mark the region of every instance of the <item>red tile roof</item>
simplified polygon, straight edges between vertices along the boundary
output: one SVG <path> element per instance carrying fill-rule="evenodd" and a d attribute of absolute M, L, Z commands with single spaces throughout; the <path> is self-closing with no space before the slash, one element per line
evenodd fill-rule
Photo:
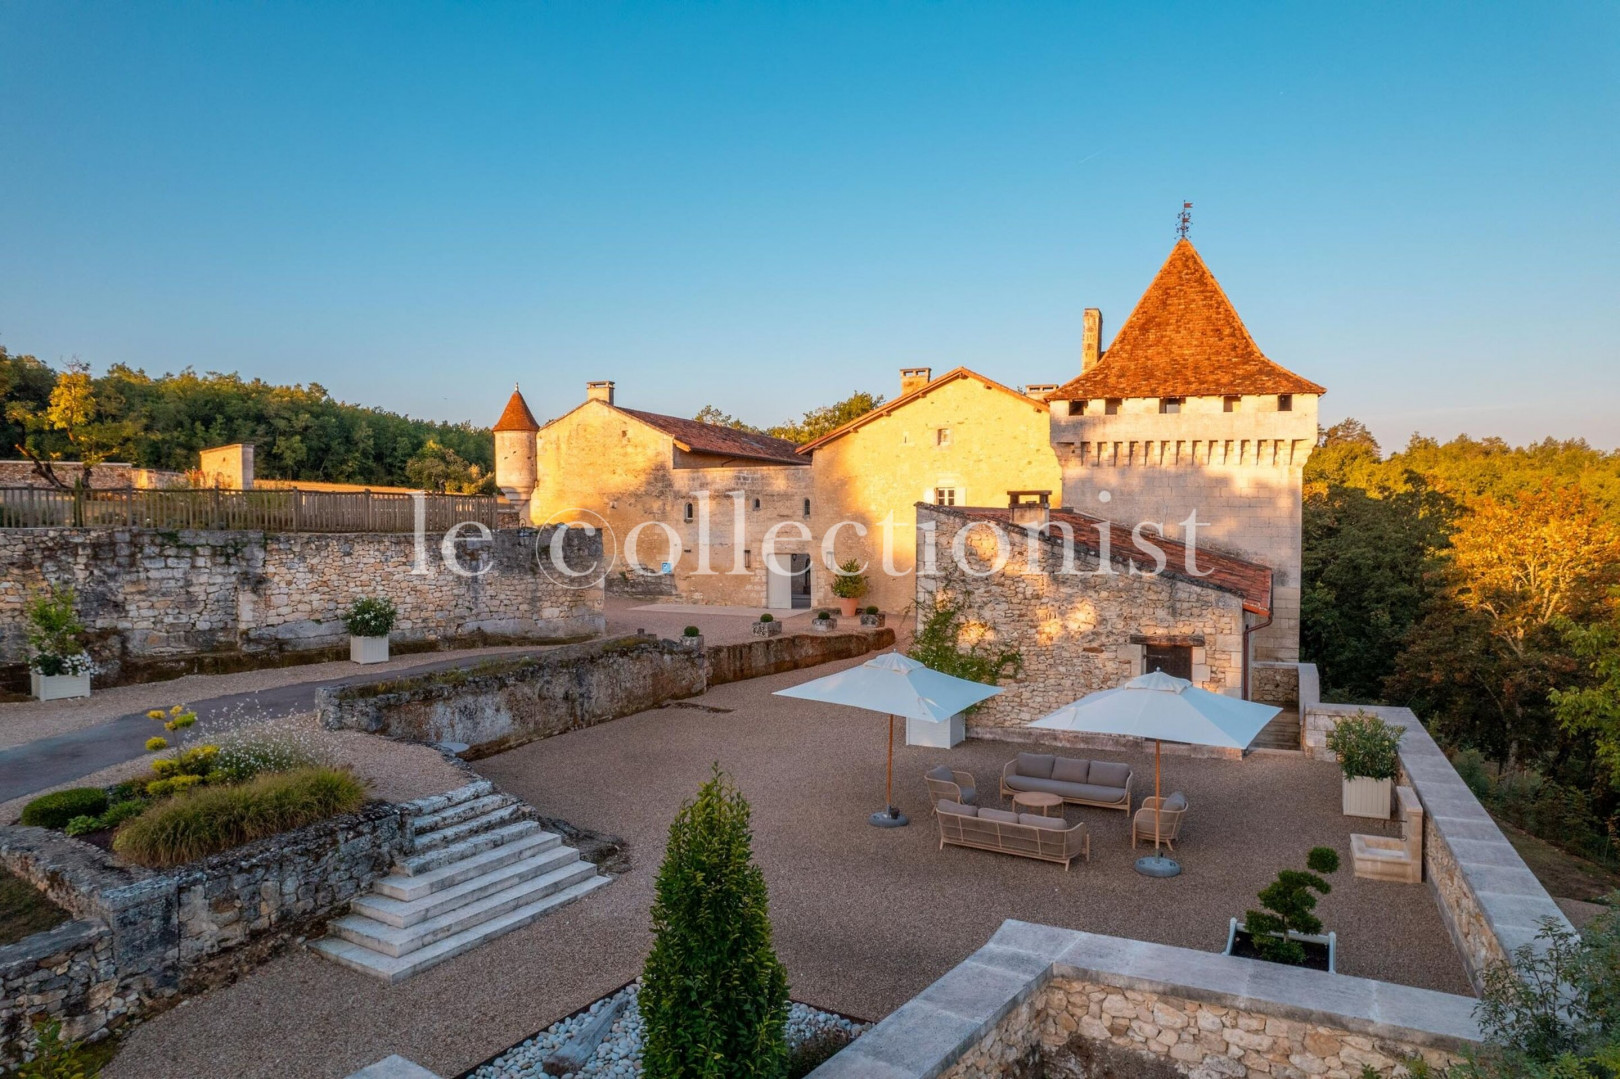
<path fill-rule="evenodd" d="M 682 449 L 693 452 L 805 466 L 809 461 L 795 453 L 799 447 L 793 442 L 775 437 L 687 419 L 629 409 L 619 410 L 671 436 Z"/>
<path fill-rule="evenodd" d="M 1210 270 L 1189 241 L 1183 238 L 1178 243 L 1099 362 L 1049 396 L 1054 400 L 1138 397 L 1286 394 L 1323 394 L 1325 389 L 1264 357 Z"/>
<path fill-rule="evenodd" d="M 798 453 L 808 456 L 816 449 L 900 408 L 952 382 L 966 378 L 974 379 L 987 387 L 1013 396 L 1029 404 L 1039 411 L 1050 411 L 1046 400 L 1029 396 L 964 367 L 958 367 L 930 381 L 912 392 L 885 403 L 833 430 L 799 447 Z"/>
<path fill-rule="evenodd" d="M 1144 538 L 1165 552 L 1166 564 L 1160 574 L 1180 581 L 1241 596 L 1244 610 L 1265 617 L 1270 615 L 1273 571 L 1266 566 L 1199 546 L 1195 553 L 1196 576 L 1186 571 L 1186 544 L 1144 531 Z M 1053 508 L 1049 519 L 1070 525 L 1075 548 L 1096 558 L 1100 552 L 1100 528 L 1108 529 L 1110 561 L 1151 573 L 1157 565 L 1154 558 L 1136 547 L 1131 528 L 1085 514 Z M 1004 508 L 946 507 L 917 503 L 940 514 L 1011 526 L 1010 511 Z M 1058 546 L 1063 542 L 1061 533 L 1045 533 L 1046 541 Z"/>
<path fill-rule="evenodd" d="M 519 390 L 515 388 L 503 412 L 493 427 L 494 432 L 513 431 L 539 431 L 540 427 Z"/>

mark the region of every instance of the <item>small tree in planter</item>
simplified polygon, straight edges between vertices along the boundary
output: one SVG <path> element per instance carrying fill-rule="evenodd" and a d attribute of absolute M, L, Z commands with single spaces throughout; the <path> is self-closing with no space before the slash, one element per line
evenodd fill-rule
<path fill-rule="evenodd" d="M 840 600 L 840 613 L 846 617 L 856 616 L 858 602 L 868 591 L 867 577 L 859 572 L 861 563 L 855 559 L 849 559 L 840 564 L 831 584 L 831 592 Z"/>
<path fill-rule="evenodd" d="M 867 627 L 882 627 L 885 623 L 885 617 L 881 612 L 879 607 L 873 605 L 865 607 L 860 616 L 860 625 Z"/>
<path fill-rule="evenodd" d="M 76 596 L 72 586 L 55 586 L 30 600 L 26 610 L 28 625 L 26 633 L 32 694 L 41 701 L 90 696 L 94 664 L 84 645 L 84 627 L 75 614 Z"/>
<path fill-rule="evenodd" d="M 343 620 L 351 638 L 351 661 L 366 664 L 386 662 L 389 658 L 388 635 L 396 622 L 397 612 L 393 603 L 385 597 L 368 597 L 354 601 L 344 613 Z"/>
<path fill-rule="evenodd" d="M 781 631 L 781 623 L 775 620 L 774 616 L 767 612 L 762 614 L 758 620 L 752 624 L 752 633 L 757 636 L 768 637 L 779 635 Z"/>
<path fill-rule="evenodd" d="M 1307 945 L 1322 954 L 1317 957 L 1327 962 L 1327 969 L 1332 970 L 1330 939 L 1320 937 L 1322 923 L 1313 913 L 1318 901 L 1318 894 L 1325 895 L 1331 892 L 1331 886 L 1321 875 L 1336 873 L 1340 864 L 1339 854 L 1332 848 L 1321 846 L 1310 849 L 1306 858 L 1307 870 L 1282 869 L 1274 881 L 1257 894 L 1263 910 L 1248 910 L 1243 928 L 1251 948 L 1261 958 L 1280 963 L 1306 965 L 1308 958 Z"/>
<path fill-rule="evenodd" d="M 648 1079 L 686 1079 L 697 1076 L 735 1079 L 777 1079 L 784 1074 L 788 1058 L 785 1030 L 789 1007 L 786 971 L 773 949 L 766 881 L 751 856 L 750 807 L 717 766 L 694 800 L 681 808 L 671 827 L 665 856 L 656 879 L 652 914 L 654 942 L 643 973 L 638 1005 L 645 1025 L 643 1073 Z"/>
<path fill-rule="evenodd" d="M 811 627 L 815 632 L 829 633 L 836 629 L 838 622 L 830 610 L 823 609 L 818 611 L 812 621 Z"/>
<path fill-rule="evenodd" d="M 704 638 L 698 626 L 689 625 L 684 628 L 682 636 L 682 643 L 694 650 L 702 650 L 704 642 Z"/>
<path fill-rule="evenodd" d="M 1342 811 L 1344 815 L 1389 819 L 1392 783 L 1399 771 L 1398 747 L 1405 728 L 1387 723 L 1380 717 L 1366 711 L 1340 720 L 1326 738 L 1327 748 L 1336 754 L 1343 770 Z"/>

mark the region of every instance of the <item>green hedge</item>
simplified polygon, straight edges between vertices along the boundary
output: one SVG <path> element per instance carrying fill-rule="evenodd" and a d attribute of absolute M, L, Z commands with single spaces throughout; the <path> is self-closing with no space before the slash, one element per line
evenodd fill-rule
<path fill-rule="evenodd" d="M 70 819 L 80 816 L 100 816 L 108 807 L 108 798 L 106 792 L 100 788 L 73 788 L 44 795 L 29 802 L 22 811 L 20 823 L 24 825 L 60 829 L 64 828 Z"/>

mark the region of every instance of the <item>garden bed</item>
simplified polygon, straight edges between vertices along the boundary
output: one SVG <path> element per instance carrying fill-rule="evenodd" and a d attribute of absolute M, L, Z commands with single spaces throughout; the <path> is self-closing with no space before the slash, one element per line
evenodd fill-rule
<path fill-rule="evenodd" d="M 31 883 L 0 868 L 0 946 L 14 943 L 34 934 L 53 928 L 68 920 L 69 914 L 50 900 Z"/>

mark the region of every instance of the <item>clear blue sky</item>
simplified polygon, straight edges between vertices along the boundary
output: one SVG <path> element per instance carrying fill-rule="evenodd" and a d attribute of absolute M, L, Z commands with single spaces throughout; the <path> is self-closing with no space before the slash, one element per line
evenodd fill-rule
<path fill-rule="evenodd" d="M 493 422 L 515 378 L 542 417 L 573 407 L 589 378 L 615 378 L 622 404 L 688 415 L 707 402 L 764 424 L 863 388 L 894 395 L 901 365 L 968 365 L 1011 384 L 1064 380 L 1077 372 L 1082 307 L 1101 306 L 1111 335 L 1168 252 L 1181 199 L 1195 201 L 1193 237 L 1268 356 L 1330 387 L 1323 418 L 1362 417 L 1391 449 L 1412 433 L 1584 437 L 1608 449 L 1620 442 L 1620 7 L 1613 3 L 1495 5 L 954 3 L 96 4 L 10 0 L 0 14 L 0 344 L 47 359 L 223 371 L 326 386 L 337 397 L 429 417 Z"/>

